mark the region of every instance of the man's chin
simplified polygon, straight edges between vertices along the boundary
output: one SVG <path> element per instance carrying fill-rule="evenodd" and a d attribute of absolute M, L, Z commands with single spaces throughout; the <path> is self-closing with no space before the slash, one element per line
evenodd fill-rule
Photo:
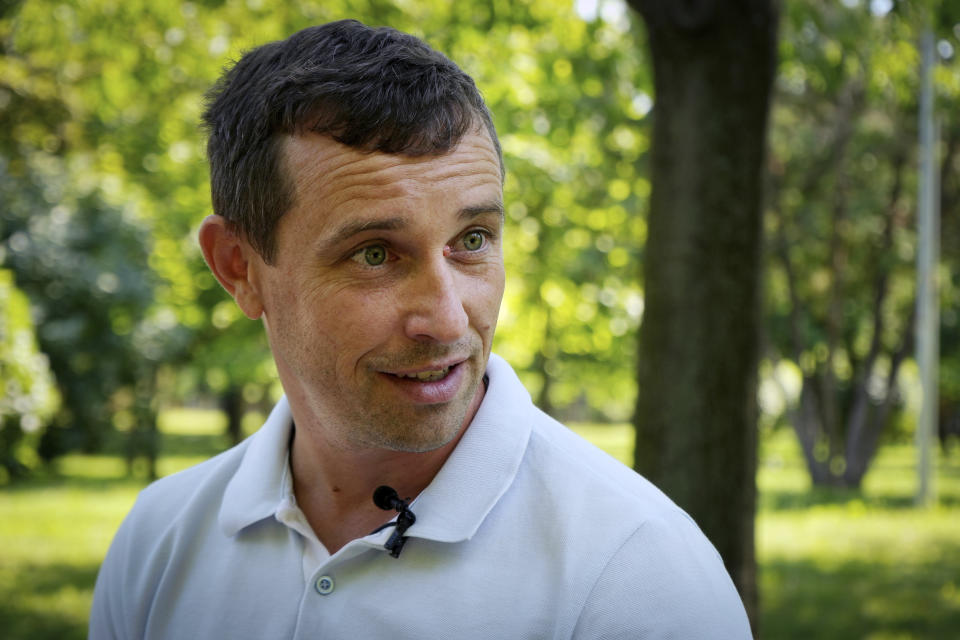
<path fill-rule="evenodd" d="M 472 419 L 483 397 L 483 384 L 479 380 L 476 388 L 460 390 L 470 392 L 460 394 L 453 401 L 441 404 L 409 405 L 373 420 L 368 419 L 367 423 L 366 444 L 373 447 L 408 453 L 425 453 L 442 448 L 458 438 Z M 375 426 L 379 422 L 379 429 Z"/>
<path fill-rule="evenodd" d="M 385 428 L 382 433 L 383 437 L 382 446 L 391 450 L 412 453 L 425 453 L 439 449 L 457 439 L 466 426 L 468 407 L 462 404 L 458 406 L 444 405 L 432 405 L 418 408 L 414 417 L 402 422 L 406 424 L 394 423 L 391 428 Z"/>

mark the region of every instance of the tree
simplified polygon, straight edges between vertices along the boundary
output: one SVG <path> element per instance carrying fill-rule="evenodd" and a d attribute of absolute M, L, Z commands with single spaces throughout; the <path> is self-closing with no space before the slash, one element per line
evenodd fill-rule
<path fill-rule="evenodd" d="M 0 485 L 25 474 L 37 461 L 37 442 L 45 422 L 55 410 L 58 401 L 47 359 L 38 349 L 26 296 L 14 286 L 11 272 L 0 268 Z"/>
<path fill-rule="evenodd" d="M 636 467 L 692 515 L 720 552 L 756 624 L 756 592 L 753 525 L 756 499 L 756 370 L 760 319 L 762 178 L 767 118 L 776 59 L 778 9 L 770 0 L 663 2 L 651 0 L 630 0 L 645 20 L 654 73 L 654 124 L 651 165 L 652 189 L 644 270 L 645 310 L 640 333 L 638 376 Z"/>
<path fill-rule="evenodd" d="M 867 2 L 858 6 L 812 0 L 792 4 L 784 22 L 782 67 L 773 118 L 767 227 L 769 232 L 766 352 L 774 370 L 797 372 L 798 391 L 787 409 L 787 419 L 797 435 L 813 485 L 859 488 L 884 435 L 903 404 L 900 382 L 903 365 L 913 354 L 915 294 L 918 28 L 922 22 L 916 12 L 924 3 L 899 3 L 892 12 L 881 12 Z M 960 70 L 955 60 L 942 60 L 936 80 L 944 114 L 941 206 L 944 219 L 944 263 L 957 273 L 955 222 L 957 214 L 955 164 L 959 136 L 956 118 Z M 945 337 L 942 388 L 948 403 L 957 401 L 955 360 L 950 359 L 957 323 L 950 309 L 956 294 L 956 277 L 942 277 Z M 957 39 L 950 31 L 958 17 L 940 13 L 941 50 L 949 53 Z"/>
<path fill-rule="evenodd" d="M 89 452 L 101 450 L 107 434 L 119 425 L 132 433 L 130 455 L 154 456 L 152 438 L 153 364 L 160 359 L 168 333 L 161 319 L 149 317 L 146 312 L 151 301 L 153 277 L 146 264 L 148 247 L 143 227 L 128 212 L 111 206 L 98 189 L 78 191 L 74 183 L 81 170 L 69 171 L 60 157 L 33 149 L 10 168 L 0 167 L 0 195 L 5 205 L 0 218 L 0 248 L 19 285 L 30 299 L 40 347 L 48 359 L 62 398 L 59 410 L 40 442 L 40 454 L 48 460 L 65 451 L 78 448 Z"/>
<path fill-rule="evenodd" d="M 627 15 L 576 16 L 570 7 L 559 7 L 546 19 L 523 14 L 519 4 L 510 19 L 483 38 L 490 56 L 480 56 L 475 48 L 462 56 L 485 93 L 498 125 L 507 167 L 505 194 L 508 227 L 505 235 L 508 285 L 495 347 L 514 364 L 540 407 L 556 416 L 571 419 L 626 420 L 633 405 L 632 357 L 634 333 L 642 308 L 642 295 L 634 273 L 646 230 L 643 212 L 649 188 L 644 161 L 649 143 L 646 99 L 651 91 L 649 69 L 631 37 Z M 513 77 L 504 78 L 498 56 L 516 61 Z M 463 44 L 452 44 L 454 57 Z"/>
<path fill-rule="evenodd" d="M 402 7 L 377 0 L 233 7 L 229 4 L 92 0 L 77 6 L 35 1 L 14 10 L 2 24 L 11 99 L 0 104 L 3 115 L 23 124 L 11 130 L 10 156 L 48 144 L 56 156 L 86 167 L 85 180 L 109 186 L 115 199 L 134 209 L 148 236 L 152 299 L 146 315 L 171 320 L 179 336 L 167 344 L 158 363 L 177 372 L 163 398 L 218 395 L 230 409 L 234 438 L 245 403 L 264 394 L 274 377 L 260 326 L 243 318 L 206 270 L 193 237 L 196 224 L 210 208 L 202 135 L 197 125 L 203 94 L 223 67 L 242 50 L 315 23 L 351 16 L 372 24 L 388 24 L 421 36 L 462 64 L 476 78 L 494 113 L 506 150 L 510 285 L 495 347 L 517 365 L 536 398 L 548 409 L 590 417 L 625 419 L 633 405 L 632 352 L 642 301 L 633 266 L 641 251 L 646 220 L 640 215 L 650 186 L 644 175 L 648 135 L 644 126 L 650 76 L 622 15 L 578 16 L 571 3 L 557 0 L 534 3 L 479 3 L 464 9 L 433 0 Z"/>

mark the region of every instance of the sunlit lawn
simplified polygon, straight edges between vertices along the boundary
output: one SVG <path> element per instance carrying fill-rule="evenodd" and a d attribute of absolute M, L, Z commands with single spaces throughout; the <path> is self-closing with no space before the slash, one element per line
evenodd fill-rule
<path fill-rule="evenodd" d="M 873 640 L 901 638 L 960 639 L 960 450 L 950 462 L 940 458 L 935 485 L 940 497 L 936 506 L 918 510 L 912 505 L 916 484 L 914 448 L 906 446 L 887 446 L 866 478 L 862 492 L 811 490 L 793 439 L 779 438 L 765 442 L 763 462 L 758 478 L 761 495 L 757 532 L 757 552 L 761 564 L 762 630 L 767 638 L 869 638 Z"/>
<path fill-rule="evenodd" d="M 949 464 L 940 459 L 938 479 L 939 506 L 919 511 L 911 505 L 915 483 L 913 451 L 907 446 L 888 446 L 867 478 L 862 492 L 812 491 L 790 433 L 783 432 L 764 439 L 758 482 L 761 492 L 757 542 L 762 598 L 761 630 L 763 638 L 869 638 L 873 640 L 899 638 L 960 638 L 960 450 Z M 62 459 L 56 473 L 13 488 L 0 488 L 0 639 L 85 638 L 86 620 L 97 568 L 113 533 L 143 482 L 126 478 L 124 464 L 115 456 L 73 456 Z M 226 446 L 221 416 L 209 412 L 181 410 L 163 415 L 164 451 L 159 473 L 167 474 L 194 463 Z M 632 433 L 628 426 L 582 425 L 576 429 L 626 463 L 632 456 Z"/>

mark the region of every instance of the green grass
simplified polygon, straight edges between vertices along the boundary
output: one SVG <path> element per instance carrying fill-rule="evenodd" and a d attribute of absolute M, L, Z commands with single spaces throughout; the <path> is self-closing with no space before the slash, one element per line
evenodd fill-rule
<path fill-rule="evenodd" d="M 859 492 L 812 490 L 791 433 L 781 432 L 763 438 L 759 471 L 760 507 L 757 522 L 757 551 L 760 570 L 762 637 L 774 640 L 833 638 L 878 640 L 960 638 L 960 456 L 940 464 L 936 482 L 939 505 L 928 509 L 913 508 L 914 456 L 911 446 L 886 446 Z M 26 483 L 0 488 L 0 637 L 10 640 L 84 638 L 95 573 L 116 528 L 144 482 L 127 478 L 124 463 L 116 457 L 71 455 L 60 460 L 55 471 Z M 164 453 L 158 468 L 164 475 L 198 462 L 226 446 L 221 415 L 186 409 L 164 412 L 161 421 Z M 576 430 L 624 462 L 632 460 L 633 432 L 627 425 L 576 425 Z"/>
<path fill-rule="evenodd" d="M 42 476 L 25 483 L 0 488 L 0 638 L 8 640 L 85 638 L 88 615 L 96 573 L 115 530 L 133 503 L 145 481 L 126 477 L 126 463 L 117 456 L 68 455 L 57 461 L 56 467 Z M 163 413 L 160 420 L 164 454 L 158 462 L 158 473 L 166 475 L 195 464 L 224 449 L 229 443 L 223 432 L 222 416 L 214 412 L 179 409 Z"/>
<path fill-rule="evenodd" d="M 132 503 L 137 487 L 131 483 L 92 483 L 72 480 L 62 485 L 24 487 L 5 491 L 0 500 L 0 624 L 6 638 L 82 638 L 97 568 L 113 532 Z"/>
<path fill-rule="evenodd" d="M 915 453 L 912 447 L 894 444 L 883 448 L 865 480 L 861 491 L 812 489 L 791 433 L 783 432 L 764 442 L 758 479 L 760 506 L 757 522 L 757 552 L 760 565 L 761 629 L 765 638 L 867 638 L 871 640 L 917 638 L 960 638 L 960 458 L 940 459 L 935 485 L 940 498 L 932 508 L 916 509 L 912 501 L 916 488 Z"/>

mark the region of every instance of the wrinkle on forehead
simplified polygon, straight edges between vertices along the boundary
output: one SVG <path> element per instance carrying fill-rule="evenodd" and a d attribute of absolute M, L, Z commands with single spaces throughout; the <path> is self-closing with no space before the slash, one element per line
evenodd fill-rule
<path fill-rule="evenodd" d="M 499 161 L 488 135 L 482 131 L 465 136 L 451 151 L 440 155 L 412 156 L 363 151 L 346 146 L 326 136 L 310 133 L 287 137 L 284 147 L 288 174 L 293 180 L 295 198 L 310 192 L 311 198 L 324 197 L 339 205 L 361 195 L 356 190 L 361 189 L 365 191 L 363 200 L 369 198 L 371 187 L 381 189 L 376 198 L 388 199 L 402 197 L 415 191 L 425 183 L 460 177 L 473 178 L 467 188 L 488 183 L 492 179 L 500 185 L 501 175 Z M 335 194 L 329 193 L 328 185 L 335 186 Z"/>

